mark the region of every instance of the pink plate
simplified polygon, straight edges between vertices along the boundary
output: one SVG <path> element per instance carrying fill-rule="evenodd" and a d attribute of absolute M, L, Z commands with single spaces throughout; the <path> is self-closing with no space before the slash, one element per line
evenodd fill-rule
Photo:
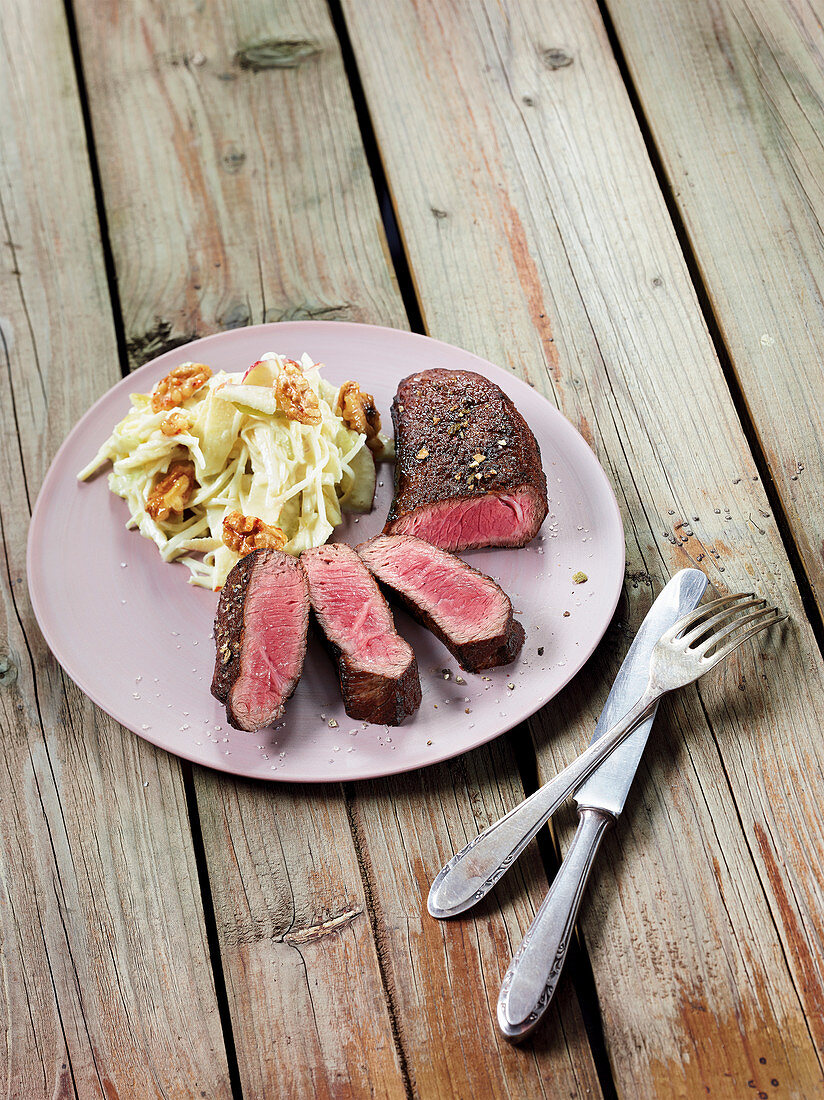
<path fill-rule="evenodd" d="M 622 523 L 614 494 L 592 451 L 568 421 L 524 382 L 465 351 L 420 335 L 385 328 L 334 322 L 289 322 L 238 329 L 211 336 L 164 354 L 112 388 L 84 416 L 61 447 L 45 479 L 33 514 L 28 543 L 28 578 L 34 610 L 46 640 L 69 675 L 103 709 L 133 732 L 172 753 L 206 766 L 254 778 L 304 782 L 380 777 L 447 759 L 490 740 L 528 717 L 555 696 L 587 660 L 608 626 L 621 590 L 625 561 Z M 352 377 L 374 396 L 385 422 L 397 384 L 404 376 L 423 368 L 471 369 L 488 376 L 509 394 L 528 421 L 539 442 L 549 487 L 550 513 L 538 537 L 525 549 L 467 552 L 467 561 L 495 578 L 509 594 L 528 637 L 520 658 L 512 665 L 480 675 L 463 674 L 436 638 L 398 611 L 397 626 L 417 653 L 423 691 L 421 710 L 400 728 L 366 725 L 345 715 L 333 669 L 317 642 L 310 640 L 303 676 L 279 726 L 252 734 L 232 730 L 209 690 L 214 656 L 211 634 L 217 595 L 188 585 L 185 566 L 163 564 L 153 543 L 126 528 L 126 504 L 109 492 L 105 471 L 84 485 L 75 478 L 129 407 L 129 392 L 146 392 L 175 365 L 193 359 L 227 371 L 242 370 L 270 349 L 297 359 L 304 351 L 325 364 L 324 376 L 337 384 Z M 369 516 L 347 518 L 335 537 L 354 544 L 380 531 L 391 499 L 393 467 L 381 465 L 375 507 Z M 588 575 L 585 584 L 572 583 L 578 570 Z"/>

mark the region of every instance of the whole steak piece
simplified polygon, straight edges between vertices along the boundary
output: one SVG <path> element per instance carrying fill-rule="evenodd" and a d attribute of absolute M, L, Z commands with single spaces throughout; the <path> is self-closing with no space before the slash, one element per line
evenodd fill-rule
<path fill-rule="evenodd" d="M 345 544 L 331 544 L 304 551 L 300 558 L 308 577 L 312 609 L 319 630 L 336 663 L 345 710 L 350 717 L 373 723 L 397 725 L 417 710 L 421 701 L 421 688 L 415 656 L 410 646 L 396 632 L 390 610 L 376 583 L 355 551 Z"/>
<path fill-rule="evenodd" d="M 215 622 L 216 663 L 211 689 L 213 695 L 226 705 L 227 721 L 236 729 L 253 731 L 270 725 L 282 716 L 285 703 L 294 690 L 302 671 L 308 627 L 309 599 L 307 578 L 298 560 L 277 550 L 259 549 L 243 557 L 232 569 L 221 592 Z"/>
<path fill-rule="evenodd" d="M 474 672 L 510 663 L 518 656 L 525 638 L 523 627 L 515 620 L 509 598 L 493 579 L 471 567 L 455 556 L 413 536 L 405 535 L 392 536 L 380 535 L 356 547 L 357 552 L 380 583 L 395 592 L 411 614 L 440 639 L 466 671 Z"/>
<path fill-rule="evenodd" d="M 547 488 L 538 445 L 531 431 L 509 397 L 495 384 L 475 372 L 434 369 L 413 374 L 400 383 L 391 408 L 396 440 L 395 494 L 384 531 L 388 534 L 414 534 L 448 551 L 481 547 L 522 547 L 536 535 L 547 513 Z"/>

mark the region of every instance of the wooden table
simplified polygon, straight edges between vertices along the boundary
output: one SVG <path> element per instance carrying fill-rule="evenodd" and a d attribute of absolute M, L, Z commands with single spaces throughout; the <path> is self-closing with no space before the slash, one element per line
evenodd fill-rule
<path fill-rule="evenodd" d="M 0 15 L 0 349 L 2 583 L 0 843 L 0 1094 L 6 1098 L 293 1097 L 491 1098 L 576 1097 L 818 1097 L 824 1094 L 824 770 L 823 319 L 824 315 L 824 6 L 800 0 L 374 0 L 7 0 Z M 63 675 L 36 628 L 27 595 L 25 549 L 29 512 L 53 453 L 80 414 L 123 373 L 170 347 L 222 328 L 293 318 L 343 319 L 418 329 L 476 352 L 525 377 L 584 433 L 610 477 L 625 520 L 628 562 L 624 599 L 598 652 L 568 689 L 525 727 L 453 762 L 391 780 L 310 789 L 247 782 L 180 763 L 114 724 Z M 424 914 L 427 881 L 449 854 L 584 747 L 631 635 L 668 574 L 698 564 L 720 591 L 754 587 L 791 611 L 782 646 L 765 637 L 663 708 L 624 817 L 608 839 L 582 909 L 579 944 L 545 1028 L 519 1050 L 499 1038 L 494 1010 L 500 979 L 571 836 L 571 811 L 473 915 L 441 926 Z"/>

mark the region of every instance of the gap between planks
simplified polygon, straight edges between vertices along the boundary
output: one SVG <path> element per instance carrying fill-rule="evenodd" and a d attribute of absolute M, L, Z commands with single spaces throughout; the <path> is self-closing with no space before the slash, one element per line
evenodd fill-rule
<path fill-rule="evenodd" d="M 366 912 L 374 941 L 383 991 L 393 1040 L 398 1057 L 402 1081 L 407 1100 L 416 1100 L 416 1093 L 402 1039 L 396 1000 L 393 994 L 390 972 L 387 965 L 385 941 L 380 932 L 380 924 L 372 886 L 372 876 L 369 871 L 362 834 L 362 827 L 358 822 L 350 789 L 341 783 L 346 814 L 352 838 L 364 893 Z"/>
<path fill-rule="evenodd" d="M 331 19 L 340 46 L 344 69 L 352 97 L 361 138 L 377 196 L 393 268 L 412 331 L 428 335 L 412 271 L 381 155 L 353 48 L 339 0 L 326 0 Z M 618 1095 L 608 1058 L 594 976 L 587 952 L 576 926 L 576 937 L 565 966 L 565 980 L 572 984 L 580 1007 L 604 1100 L 617 1100 Z M 389 1013 L 406 1084 L 411 1088 L 406 1059 L 397 1025 L 397 1012 L 382 956 L 369 869 L 364 860 L 350 798 L 347 793 L 346 805 L 362 878 L 369 916 L 376 942 Z M 532 740 L 524 723 L 507 734 L 526 798 L 538 788 L 537 761 Z M 548 882 L 552 881 L 560 866 L 560 855 L 550 826 L 538 835 L 538 848 Z"/>
<path fill-rule="evenodd" d="M 121 377 L 125 378 L 129 372 L 125 330 L 116 273 L 116 269 L 109 231 L 96 148 L 93 134 L 85 74 L 83 67 L 72 0 L 64 0 L 64 5 L 68 35 L 86 144 L 87 157 L 92 184 L 94 202 L 100 237 L 100 243 L 109 295 Z"/>
<path fill-rule="evenodd" d="M 326 0 L 333 28 L 339 44 L 345 74 L 352 98 L 359 132 L 377 198 L 390 255 L 390 265 L 395 273 L 400 293 L 411 331 L 427 335 L 419 298 L 386 174 L 354 52 L 339 0 Z"/>
<path fill-rule="evenodd" d="M 731 354 L 724 337 L 694 250 L 692 246 L 669 178 L 664 167 L 663 160 L 632 77 L 606 0 L 596 0 L 611 48 L 641 133 L 654 174 L 663 198 L 696 293 L 697 299 L 744 434 L 773 512 L 773 516 L 799 590 L 804 609 L 820 650 L 824 655 L 824 620 L 794 537 L 788 514 L 777 490 L 741 385 L 733 367 Z"/>
<path fill-rule="evenodd" d="M 620 1100 L 610 1065 L 594 974 L 590 959 L 576 921 L 562 979 L 571 983 L 576 994 L 604 1100 Z M 512 740 L 512 748 L 526 797 L 538 790 L 539 778 L 534 743 L 524 723 L 506 736 Z M 561 860 L 558 841 L 550 818 L 546 828 L 542 828 L 537 835 L 536 840 L 542 863 L 546 872 L 550 884 L 560 868 Z"/>
<path fill-rule="evenodd" d="M 213 899 L 209 879 L 207 862 L 197 799 L 190 761 L 181 760 L 181 772 L 191 831 L 194 860 L 201 894 L 205 930 L 221 1027 L 223 1034 L 228 1066 L 229 1082 L 234 1100 L 242 1100 L 243 1094 L 238 1057 L 231 1022 L 231 1013 L 221 953 Z"/>
<path fill-rule="evenodd" d="M 697 299 L 744 434 L 770 505 L 801 599 L 804 611 L 820 651 L 824 656 L 824 620 L 815 596 L 812 584 L 793 536 L 789 517 L 775 485 L 741 386 L 732 364 L 731 353 L 724 338 L 693 248 L 659 150 L 630 71 L 613 21 L 605 0 L 596 0 L 611 48 L 638 124 L 648 155 L 694 287 Z M 761 879 L 758 862 L 748 846 L 753 869 L 767 895 L 766 886 Z M 779 944 L 786 959 L 786 954 L 773 914 L 770 910 Z M 730 779 L 719 748 L 719 760 L 729 785 Z M 793 976 L 793 968 L 788 965 L 788 973 Z M 802 992 L 794 981 L 800 998 Z"/>

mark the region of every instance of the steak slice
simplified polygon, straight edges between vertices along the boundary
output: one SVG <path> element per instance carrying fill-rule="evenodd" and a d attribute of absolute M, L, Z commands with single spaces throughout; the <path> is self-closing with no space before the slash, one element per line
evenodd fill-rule
<path fill-rule="evenodd" d="M 336 663 L 346 713 L 351 717 L 374 723 L 397 725 L 417 710 L 421 701 L 421 689 L 416 659 L 410 646 L 396 632 L 390 610 L 376 583 L 354 550 L 343 544 L 331 544 L 304 551 L 300 559 L 308 576 L 311 604 L 317 626 Z"/>
<path fill-rule="evenodd" d="M 405 535 L 392 536 L 380 535 L 356 547 L 357 552 L 377 579 L 396 594 L 411 614 L 441 640 L 465 670 L 473 672 L 510 663 L 520 653 L 525 637 L 523 627 L 514 617 L 510 599 L 493 579 L 473 568 L 455 556 L 413 536 Z"/>
<path fill-rule="evenodd" d="M 547 513 L 547 486 L 536 439 L 509 397 L 495 384 L 475 372 L 434 369 L 412 374 L 400 383 L 391 408 L 396 442 L 395 494 L 384 531 L 388 534 L 412 534 L 446 550 L 497 546 L 522 547 L 536 535 Z"/>
<path fill-rule="evenodd" d="M 298 560 L 277 550 L 259 549 L 243 557 L 232 569 L 221 592 L 214 627 L 217 655 L 211 690 L 215 697 L 225 703 L 228 722 L 236 729 L 253 731 L 270 725 L 282 716 L 285 703 L 294 690 L 301 673 L 306 648 L 309 608 L 308 586 L 305 574 Z"/>

